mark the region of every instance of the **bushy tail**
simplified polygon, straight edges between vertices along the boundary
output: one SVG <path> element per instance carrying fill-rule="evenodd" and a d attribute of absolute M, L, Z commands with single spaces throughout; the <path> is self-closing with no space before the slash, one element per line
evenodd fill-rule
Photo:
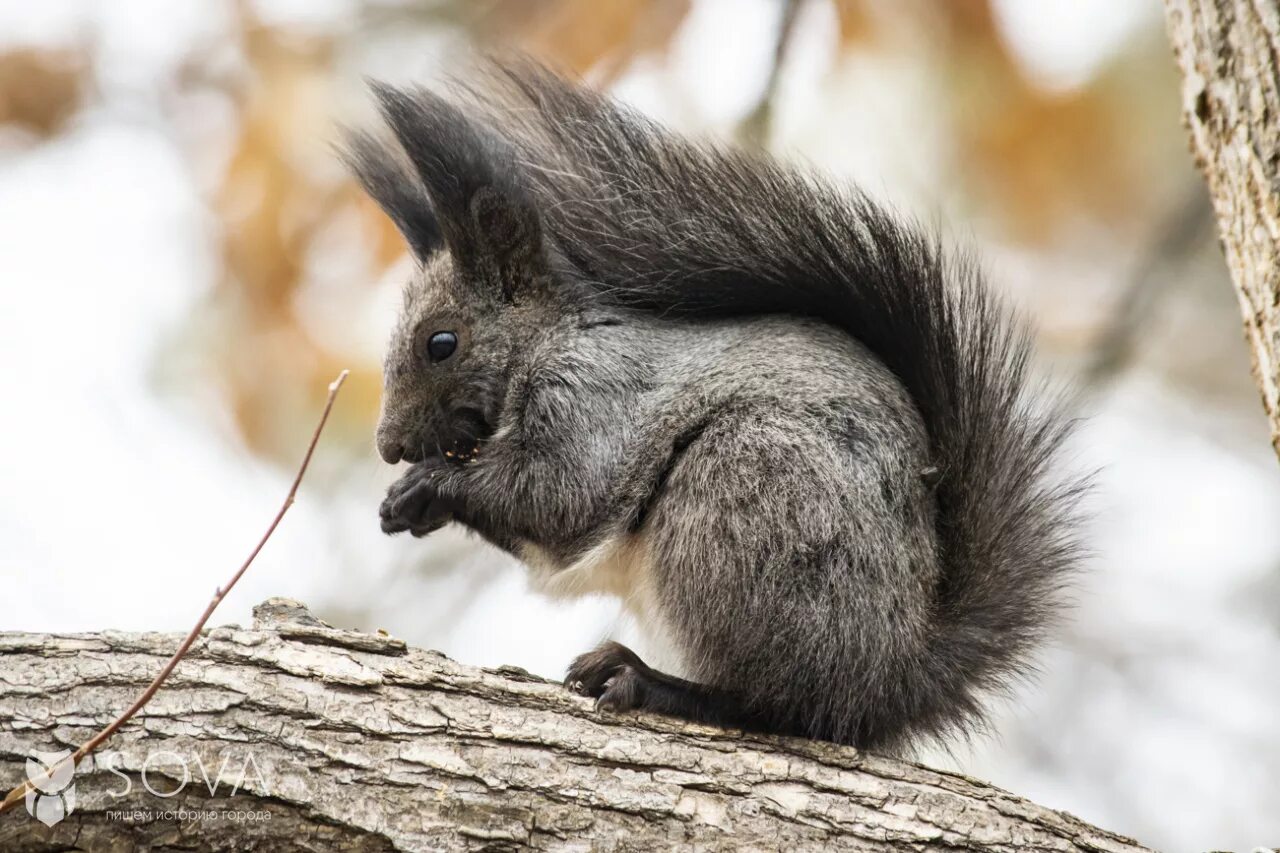
<path fill-rule="evenodd" d="M 977 693 L 1002 686 L 1025 669 L 1027 653 L 1051 622 L 1058 590 L 1078 561 L 1073 534 L 1081 480 L 1054 481 L 1049 468 L 1070 427 L 1059 409 L 1038 407 L 1028 389 L 1029 334 L 986 288 L 975 265 L 943 255 L 936 242 L 859 193 L 843 190 L 761 155 L 690 142 L 603 97 L 532 65 L 493 66 L 488 84 L 463 92 L 472 112 L 509 142 L 536 199 L 547 237 L 600 297 L 658 312 L 700 316 L 781 312 L 818 317 L 845 330 L 873 351 L 903 381 L 923 415 L 940 475 L 936 490 L 942 571 L 927 684 L 909 686 L 917 700 L 910 729 L 930 733 L 980 719 Z"/>

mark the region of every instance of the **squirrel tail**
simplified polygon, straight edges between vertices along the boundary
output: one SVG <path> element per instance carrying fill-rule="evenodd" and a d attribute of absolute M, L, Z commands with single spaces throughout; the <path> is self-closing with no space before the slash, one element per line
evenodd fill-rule
<path fill-rule="evenodd" d="M 1080 561 L 1075 532 L 1086 479 L 1056 479 L 1051 468 L 1072 426 L 1060 405 L 1037 405 L 1042 396 L 1029 382 L 1030 337 L 1026 328 L 987 288 L 975 263 L 943 253 L 934 239 L 856 191 L 838 189 L 811 174 L 783 166 L 766 155 L 689 141 L 603 96 L 529 63 L 489 65 L 488 82 L 462 93 L 471 114 L 509 141 L 543 218 L 547 237 L 587 284 L 605 298 L 656 312 L 698 316 L 782 312 L 817 317 L 848 332 L 877 355 L 908 389 L 924 419 L 939 473 L 936 489 L 940 574 L 933 644 L 911 684 L 902 686 L 909 731 L 884 733 L 885 739 L 963 729 L 981 722 L 980 694 L 1004 687 L 1028 669 L 1028 654 L 1053 622 L 1060 590 Z"/>

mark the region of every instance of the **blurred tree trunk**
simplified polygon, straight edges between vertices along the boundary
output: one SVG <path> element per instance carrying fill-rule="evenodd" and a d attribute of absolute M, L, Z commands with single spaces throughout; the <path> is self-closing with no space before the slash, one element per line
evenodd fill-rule
<path fill-rule="evenodd" d="M 1280 105 L 1280 6 L 1273 0 L 1166 0 L 1168 29 L 1183 76 L 1182 107 L 1194 155 L 1207 180 L 1219 224 L 1222 243 L 1243 314 L 1245 332 L 1253 354 L 1254 372 L 1270 422 L 1273 446 L 1280 455 L 1280 262 Z"/>
<path fill-rule="evenodd" d="M 483 670 L 456 664 L 437 653 L 412 650 L 393 638 L 332 629 L 293 602 L 275 599 L 257 609 L 255 629 L 221 628 L 206 633 L 150 705 L 106 744 L 106 751 L 45 797 L 59 819 L 47 828 L 21 808 L 0 816 L 0 850 L 10 853 L 147 850 L 400 851 L 433 850 L 792 850 L 1036 851 L 1138 853 L 1146 848 L 973 779 L 814 741 L 748 736 L 660 717 L 603 714 L 557 685 L 515 669 Z M 0 782 L 8 789 L 25 779 L 28 750 L 53 751 L 78 743 L 119 711 L 156 672 L 181 638 L 175 635 L 104 632 L 90 635 L 0 634 Z"/>

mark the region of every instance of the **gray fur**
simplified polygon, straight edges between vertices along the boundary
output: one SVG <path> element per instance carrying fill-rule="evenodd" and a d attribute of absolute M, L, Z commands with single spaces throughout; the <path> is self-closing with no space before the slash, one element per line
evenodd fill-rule
<path fill-rule="evenodd" d="M 528 64 L 496 66 L 453 98 L 380 86 L 374 89 L 399 148 L 379 152 L 370 135 L 353 137 L 350 157 L 367 190 L 387 209 L 421 259 L 387 354 L 378 447 L 387 462 L 412 461 L 383 504 L 383 530 L 424 535 L 454 520 L 553 574 L 577 571 L 606 553 L 641 554 L 642 574 L 622 574 L 618 594 L 642 599 L 681 653 L 688 682 L 653 670 L 624 648 L 606 647 L 576 661 L 569 681 L 613 708 L 636 707 L 883 749 L 963 730 L 981 721 L 980 695 L 1025 672 L 1027 656 L 1056 613 L 1056 592 L 1075 566 L 1074 524 L 1080 481 L 1054 482 L 1048 471 L 1069 424 L 1054 408 L 1037 406 L 1026 389 L 1027 334 L 985 288 L 972 264 L 946 259 L 929 239 L 864 198 L 759 156 L 687 142 L 600 96 Z M 455 331 L 462 344 L 450 359 L 429 364 L 423 341 L 439 330 Z"/>

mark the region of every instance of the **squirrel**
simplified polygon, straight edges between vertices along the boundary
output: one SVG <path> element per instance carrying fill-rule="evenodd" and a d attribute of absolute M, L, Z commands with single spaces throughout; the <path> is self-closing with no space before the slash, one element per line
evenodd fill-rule
<path fill-rule="evenodd" d="M 529 60 L 487 60 L 476 77 L 454 83 L 448 94 L 370 82 L 385 129 L 347 131 L 342 153 L 362 186 L 396 224 L 417 262 L 386 355 L 377 448 L 386 463 L 412 463 L 380 505 L 382 531 L 421 537 L 455 521 L 527 564 L 534 586 L 554 595 L 613 594 L 672 652 L 672 666 L 659 670 L 619 643 L 608 642 L 572 661 L 564 684 L 610 711 L 646 710 L 698 722 L 892 751 L 981 729 L 986 695 L 1007 688 L 1030 671 L 1029 655 L 1062 611 L 1061 592 L 1080 563 L 1079 506 L 1088 478 L 1054 472 L 1073 423 L 1060 399 L 1029 379 L 1028 327 L 989 290 L 975 262 L 859 192 L 760 153 L 682 137 L 608 97 Z"/>

